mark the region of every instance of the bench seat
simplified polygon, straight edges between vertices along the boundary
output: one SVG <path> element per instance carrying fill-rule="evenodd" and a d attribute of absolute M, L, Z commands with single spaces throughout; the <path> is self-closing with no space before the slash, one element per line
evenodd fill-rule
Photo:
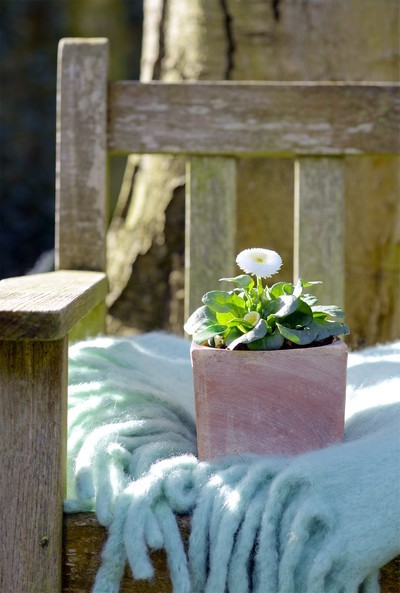
<path fill-rule="evenodd" d="M 106 539 L 106 529 L 98 524 L 95 513 L 80 513 L 71 515 L 64 515 L 63 558 L 63 593 L 88 593 L 92 588 L 96 573 L 100 565 L 101 559 L 100 554 Z M 151 582 L 133 580 L 130 568 L 126 568 L 121 587 L 120 593 L 172 593 L 172 588 L 165 553 L 161 551 L 153 551 L 150 555 L 155 571 L 155 577 Z M 400 590 L 400 555 L 383 567 L 381 573 L 381 593 L 394 593 Z M 190 529 L 190 516 L 180 516 L 178 522 L 183 541 L 188 542 Z"/>

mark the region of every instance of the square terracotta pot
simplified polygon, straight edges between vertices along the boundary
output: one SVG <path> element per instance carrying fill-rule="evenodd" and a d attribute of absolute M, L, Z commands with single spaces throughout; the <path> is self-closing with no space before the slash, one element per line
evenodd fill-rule
<path fill-rule="evenodd" d="M 226 454 L 249 452 L 277 455 L 292 455 L 320 448 L 343 440 L 347 360 L 347 347 L 340 339 L 329 345 L 273 351 L 233 351 L 205 347 L 192 343 L 191 353 L 194 381 L 198 450 L 200 460 L 210 459 Z"/>

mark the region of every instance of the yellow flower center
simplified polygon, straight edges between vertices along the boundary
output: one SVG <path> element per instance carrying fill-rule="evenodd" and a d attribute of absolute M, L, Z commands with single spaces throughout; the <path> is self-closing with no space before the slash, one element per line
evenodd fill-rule
<path fill-rule="evenodd" d="M 244 316 L 244 320 L 249 323 L 253 325 L 253 326 L 257 325 L 257 324 L 260 319 L 260 315 L 259 313 L 255 311 L 251 311 Z"/>

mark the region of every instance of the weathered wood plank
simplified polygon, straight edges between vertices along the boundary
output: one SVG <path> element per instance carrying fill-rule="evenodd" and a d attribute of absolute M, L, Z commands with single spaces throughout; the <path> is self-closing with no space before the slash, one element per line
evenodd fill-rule
<path fill-rule="evenodd" d="M 104 39 L 67 39 L 62 40 L 59 45 L 57 99 L 57 148 L 56 181 L 57 206 L 56 211 L 56 268 L 104 271 L 106 260 L 105 255 L 106 217 L 106 143 L 108 48 L 108 41 Z"/>
<path fill-rule="evenodd" d="M 322 304 L 335 304 L 344 307 L 345 275 L 344 206 L 344 163 L 342 158 L 323 157 L 319 158 L 309 157 L 301 157 L 295 163 L 295 206 L 294 229 L 294 280 L 299 277 L 311 281 L 319 280 L 324 283 L 313 288 L 312 293 L 317 295 Z"/>
<path fill-rule="evenodd" d="M 106 529 L 99 525 L 93 512 L 74 515 L 65 515 L 64 520 L 63 555 L 63 593 L 86 593 L 91 590 L 98 569 L 100 565 L 100 554 L 106 539 Z M 169 576 L 169 572 L 164 551 L 157 551 L 150 554 L 151 560 L 155 569 L 155 578 L 151 581 L 135 581 L 128 566 L 123 577 L 120 593 L 172 593 L 172 587 Z M 190 519 L 187 515 L 177 518 L 184 542 L 188 542 L 190 527 Z"/>
<path fill-rule="evenodd" d="M 63 565 L 63 593 L 88 593 L 91 589 L 98 569 L 100 565 L 100 554 L 106 538 L 106 530 L 99 525 L 93 513 L 72 515 L 65 515 L 64 522 Z M 151 552 L 151 559 L 155 568 L 155 577 L 153 581 L 134 581 L 129 568 L 126 569 L 121 588 L 120 593 L 171 593 L 172 589 L 165 555 L 163 551 Z M 393 593 L 400 589 L 400 556 L 384 566 L 381 572 L 381 593 Z M 177 519 L 183 541 L 188 542 L 190 530 L 190 517 L 182 516 Z"/>
<path fill-rule="evenodd" d="M 69 344 L 92 337 L 106 334 L 106 320 L 107 308 L 104 300 L 98 304 L 71 329 L 68 334 Z"/>
<path fill-rule="evenodd" d="M 380 572 L 380 593 L 396 593 L 396 591 L 400 591 L 400 556 L 398 556 L 383 567 Z"/>
<path fill-rule="evenodd" d="M 12 340 L 22 339 L 39 340 L 55 340 L 64 336 L 85 316 L 97 305 L 104 300 L 108 285 L 105 274 L 100 272 L 57 271 L 50 273 L 24 276 L 19 278 L 8 278 L 0 281 L 0 338 Z"/>
<path fill-rule="evenodd" d="M 0 449 L 0 498 L 1 520 L 0 555 L 0 590 L 5 593 L 11 592 L 32 593 L 58 593 L 61 589 L 62 505 L 65 494 L 65 481 L 67 398 L 67 336 L 61 340 L 51 342 L 15 341 L 0 341 L 0 432 L 3 445 Z"/>
<path fill-rule="evenodd" d="M 298 154 L 379 154 L 398 153 L 400 149 L 400 85 L 393 83 L 345 83 L 205 82 L 170 84 L 157 82 L 145 83 L 119 81 L 111 83 L 109 91 L 109 107 L 110 114 L 108 144 L 110 150 L 115 152 L 195 154 L 257 156 L 292 156 Z"/>
<path fill-rule="evenodd" d="M 201 299 L 205 292 L 224 286 L 218 282 L 219 278 L 234 276 L 236 220 L 236 159 L 220 157 L 192 157 L 187 164 L 186 201 L 185 275 L 185 319 L 201 304 Z"/>

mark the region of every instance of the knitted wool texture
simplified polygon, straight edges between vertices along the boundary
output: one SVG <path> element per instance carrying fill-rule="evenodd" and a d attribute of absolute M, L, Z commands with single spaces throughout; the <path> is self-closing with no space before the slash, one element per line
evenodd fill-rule
<path fill-rule="evenodd" d="M 65 502 L 65 511 L 96 510 L 98 520 L 109 528 L 93 593 L 117 593 L 127 560 L 136 579 L 151 579 L 154 573 L 147 550 L 165 548 L 174 593 L 359 593 L 378 593 L 379 568 L 400 553 L 400 523 L 398 514 L 400 441 L 400 343 L 369 349 L 349 356 L 345 443 L 294 457 L 278 457 L 249 455 L 199 463 L 196 457 L 193 392 L 188 343 L 179 338 L 162 334 L 149 334 L 128 339 L 99 338 L 76 344 L 70 349 L 68 471 L 68 498 Z M 192 517 L 189 550 L 186 554 L 176 521 L 176 513 L 190 513 Z"/>

